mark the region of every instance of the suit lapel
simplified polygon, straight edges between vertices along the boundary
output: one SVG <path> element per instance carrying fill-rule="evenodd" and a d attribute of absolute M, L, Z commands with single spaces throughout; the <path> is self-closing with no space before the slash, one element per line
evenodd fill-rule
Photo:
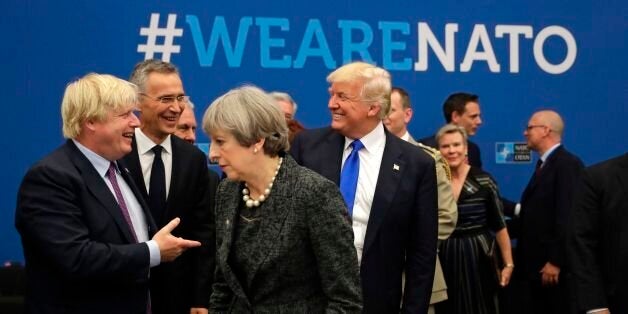
<path fill-rule="evenodd" d="M 532 176 L 522 195 L 522 200 L 526 198 L 528 194 L 532 193 L 538 185 L 542 180 L 550 172 L 557 160 L 563 152 L 564 148 L 562 144 L 551 153 L 543 164 L 541 168 L 538 173 L 535 171 Z"/>
<path fill-rule="evenodd" d="M 172 218 L 170 213 L 173 211 L 172 207 L 177 196 L 179 187 L 187 187 L 186 182 L 181 182 L 182 174 L 185 170 L 184 167 L 184 163 L 182 162 L 183 156 L 179 154 L 181 150 L 179 146 L 181 143 L 178 142 L 176 136 L 172 135 L 171 137 L 172 161 L 171 176 L 169 190 L 166 203 L 166 211 L 164 214 L 165 219 L 168 220 Z"/>
<path fill-rule="evenodd" d="M 365 255 L 376 237 L 379 228 L 387 211 L 393 202 L 393 198 L 397 189 L 405 167 L 405 161 L 401 158 L 403 153 L 399 144 L 392 140 L 390 133 L 386 131 L 386 141 L 375 192 L 372 204 L 364 242 L 364 250 L 363 255 Z"/>
<path fill-rule="evenodd" d="M 270 196 L 265 202 L 263 210 L 265 211 L 261 223 L 260 229 L 258 235 L 259 239 L 257 251 L 261 252 L 251 279 L 253 281 L 260 268 L 264 261 L 272 259 L 273 258 L 268 256 L 277 251 L 275 248 L 282 233 L 289 212 L 291 196 L 289 192 L 291 188 L 287 184 L 285 176 L 287 169 L 284 169 L 283 175 L 280 174 L 275 182 Z M 282 203 L 276 200 L 284 200 Z"/>
<path fill-rule="evenodd" d="M 98 173 L 91 163 L 75 145 L 71 140 L 67 140 L 67 146 L 69 149 L 69 155 L 72 161 L 76 166 L 84 180 L 87 188 L 92 194 L 103 206 L 112 217 L 121 232 L 129 243 L 134 243 L 136 242 L 116 200 L 114 196 L 102 177 Z"/>
<path fill-rule="evenodd" d="M 126 165 L 130 171 L 130 175 L 140 192 L 140 194 L 144 200 L 148 200 L 148 194 L 146 190 L 146 185 L 143 176 L 143 172 L 141 167 L 137 145 L 135 136 L 132 141 L 132 152 L 126 155 L 124 159 Z"/>
<path fill-rule="evenodd" d="M 335 132 L 330 129 L 331 135 L 326 138 L 325 144 L 322 148 L 320 153 L 321 159 L 321 175 L 322 175 L 332 181 L 338 186 L 339 186 L 343 152 L 344 149 L 345 137 Z"/>
<path fill-rule="evenodd" d="M 130 188 L 136 197 L 141 207 L 145 217 L 148 229 L 148 234 L 150 239 L 157 232 L 158 228 L 152 215 L 150 212 L 147 202 L 141 197 L 141 189 L 137 187 L 137 186 L 131 177 L 131 173 L 126 165 L 123 160 L 118 160 L 117 162 L 122 177 Z"/>
<path fill-rule="evenodd" d="M 219 252 L 217 255 L 219 258 L 218 262 L 223 272 L 223 276 L 225 280 L 237 296 L 248 303 L 249 302 L 244 290 L 232 270 L 228 262 L 228 260 L 233 242 L 235 224 L 237 223 L 237 218 L 239 214 L 239 201 L 240 197 L 239 184 L 235 183 L 229 186 L 231 189 L 225 189 L 224 193 L 221 193 L 217 202 L 216 211 L 227 211 L 225 221 L 217 221 L 216 224 L 224 224 L 224 229 L 221 246 L 218 248 Z"/>

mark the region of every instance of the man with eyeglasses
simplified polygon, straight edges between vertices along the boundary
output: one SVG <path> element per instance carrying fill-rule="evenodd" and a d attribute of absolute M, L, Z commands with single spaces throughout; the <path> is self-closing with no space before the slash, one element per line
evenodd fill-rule
<path fill-rule="evenodd" d="M 533 174 L 521 197 L 521 210 L 519 219 L 520 231 L 516 254 L 516 265 L 514 277 L 521 285 L 521 308 L 524 313 L 571 313 L 570 308 L 573 304 L 567 291 L 569 276 L 568 269 L 565 269 L 566 262 L 565 234 L 574 196 L 574 188 L 583 168 L 583 163 L 578 157 L 567 151 L 561 143 L 564 126 L 563 121 L 558 113 L 548 110 L 533 113 L 524 132 L 528 147 L 540 156 Z"/>
<path fill-rule="evenodd" d="M 131 74 L 130 81 L 138 86 L 140 98 L 139 104 L 141 126 L 136 129 L 132 145 L 132 152 L 125 157 L 133 179 L 141 189 L 142 194 L 149 205 L 153 217 L 157 225 L 161 226 L 172 217 L 181 217 L 181 224 L 175 232 L 176 236 L 201 242 L 202 246 L 188 251 L 173 263 L 161 265 L 151 271 L 151 297 L 153 314 L 168 313 L 207 313 L 213 275 L 214 259 L 213 217 L 212 212 L 211 188 L 206 157 L 198 148 L 173 135 L 181 115 L 186 109 L 190 98 L 185 93 L 178 69 L 173 64 L 153 59 L 138 63 Z"/>

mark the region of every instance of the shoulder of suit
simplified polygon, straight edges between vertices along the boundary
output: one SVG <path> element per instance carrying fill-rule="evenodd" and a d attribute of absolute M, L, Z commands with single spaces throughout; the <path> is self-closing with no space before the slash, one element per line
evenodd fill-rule
<path fill-rule="evenodd" d="M 432 147 L 425 145 L 418 141 L 416 145 L 422 149 L 436 160 L 438 160 L 442 158 L 440 151 Z"/>

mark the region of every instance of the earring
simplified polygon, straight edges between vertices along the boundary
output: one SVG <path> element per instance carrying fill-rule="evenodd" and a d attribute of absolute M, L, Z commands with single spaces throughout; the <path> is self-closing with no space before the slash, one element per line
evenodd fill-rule
<path fill-rule="evenodd" d="M 256 148 L 254 148 L 253 152 L 256 153 L 258 152 L 258 149 Z"/>

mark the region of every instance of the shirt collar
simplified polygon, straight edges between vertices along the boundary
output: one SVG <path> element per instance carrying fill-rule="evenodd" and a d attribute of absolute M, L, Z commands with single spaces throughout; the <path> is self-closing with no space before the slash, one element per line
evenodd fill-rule
<path fill-rule="evenodd" d="M 158 144 L 153 142 L 146 134 L 142 132 L 140 128 L 135 128 L 135 137 L 138 151 L 139 155 L 143 155 L 150 151 L 155 145 L 160 145 L 163 147 L 163 151 L 167 153 L 172 153 L 171 135 L 168 135 L 166 139 L 162 143 Z"/>
<path fill-rule="evenodd" d="M 410 135 L 408 131 L 406 130 L 405 134 L 402 137 L 401 135 L 401 139 L 402 139 L 407 142 L 409 141 L 410 137 Z"/>
<path fill-rule="evenodd" d="M 385 137 L 386 137 L 383 124 L 382 122 L 379 122 L 377 126 L 370 132 L 361 138 L 359 139 L 362 143 L 367 151 L 372 152 L 378 147 L 382 147 L 385 142 Z M 349 145 L 356 139 L 345 137 L 345 142 L 344 149 L 346 150 Z"/>
<path fill-rule="evenodd" d="M 110 161 L 99 155 L 83 145 L 79 142 L 73 139 L 72 140 L 77 147 L 90 162 L 94 167 L 98 173 L 101 177 L 105 177 L 110 165 L 111 161 Z"/>
<path fill-rule="evenodd" d="M 541 162 L 545 162 L 552 152 L 558 148 L 561 144 L 562 143 L 557 143 L 545 152 L 540 158 L 543 161 Z"/>

